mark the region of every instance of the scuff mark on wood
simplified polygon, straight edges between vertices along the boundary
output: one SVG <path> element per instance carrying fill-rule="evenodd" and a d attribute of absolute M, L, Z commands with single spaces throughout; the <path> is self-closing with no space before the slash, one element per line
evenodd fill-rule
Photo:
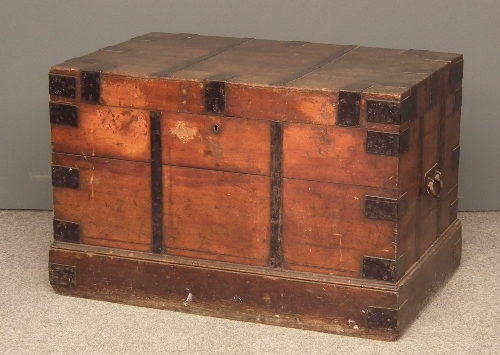
<path fill-rule="evenodd" d="M 185 301 L 183 302 L 184 306 L 189 306 L 189 305 L 193 300 L 193 298 L 192 293 L 189 293 Z"/>
<path fill-rule="evenodd" d="M 186 143 L 191 140 L 196 136 L 197 132 L 197 131 L 196 127 L 189 126 L 189 125 L 184 122 L 180 121 L 175 123 L 175 127 L 170 129 L 170 132 L 184 143 Z"/>
<path fill-rule="evenodd" d="M 208 138 L 206 143 L 207 147 L 208 148 L 204 151 L 205 155 L 210 155 L 218 159 L 222 159 L 223 157 L 222 149 L 220 143 L 217 141 L 213 141 L 210 137 L 206 137 Z"/>

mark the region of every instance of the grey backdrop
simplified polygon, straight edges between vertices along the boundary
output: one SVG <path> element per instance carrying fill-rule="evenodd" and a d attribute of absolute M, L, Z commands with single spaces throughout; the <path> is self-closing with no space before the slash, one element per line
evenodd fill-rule
<path fill-rule="evenodd" d="M 500 210 L 500 50 L 500 9 L 497 1 L 418 0 L 414 1 L 327 0 L 309 1 L 262 0 L 254 1 L 201 1 L 191 0 L 173 1 L 89 0 L 83 1 L 55 0 L 33 1 L 0 1 L 0 208 L 17 209 L 51 209 L 50 158 L 50 141 L 48 113 L 48 71 L 51 65 L 151 31 L 177 32 L 287 40 L 300 40 L 317 42 L 400 48 L 410 48 L 463 53 L 465 57 L 462 121 L 459 210 Z"/>

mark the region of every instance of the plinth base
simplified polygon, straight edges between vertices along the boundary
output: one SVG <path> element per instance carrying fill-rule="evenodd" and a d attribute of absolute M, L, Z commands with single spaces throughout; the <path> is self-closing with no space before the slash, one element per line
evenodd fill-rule
<path fill-rule="evenodd" d="M 155 308 L 171 310 L 238 320 L 384 340 L 396 340 L 418 315 L 433 293 L 441 287 L 459 265 L 461 252 L 461 224 L 457 219 L 398 282 L 394 283 L 251 266 L 129 251 L 69 243 L 54 242 L 50 248 L 49 267 L 50 281 L 55 291 L 60 294 Z"/>

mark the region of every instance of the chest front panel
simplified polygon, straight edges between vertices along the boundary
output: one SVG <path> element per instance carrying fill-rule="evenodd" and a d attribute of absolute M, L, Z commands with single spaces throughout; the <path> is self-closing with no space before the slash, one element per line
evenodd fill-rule
<path fill-rule="evenodd" d="M 137 39 L 62 64 L 51 69 L 51 104 L 55 215 L 59 240 L 193 258 L 327 274 L 394 281 L 401 277 L 456 218 L 461 80 L 459 56 L 345 46 L 314 45 L 254 40 L 189 38 L 181 36 L 163 36 L 153 39 Z M 446 182 L 434 198 L 428 191 L 427 179 L 434 179 L 438 171 Z M 77 170 L 79 184 L 68 183 Z M 73 235 L 65 238 L 65 230 L 71 230 Z"/>

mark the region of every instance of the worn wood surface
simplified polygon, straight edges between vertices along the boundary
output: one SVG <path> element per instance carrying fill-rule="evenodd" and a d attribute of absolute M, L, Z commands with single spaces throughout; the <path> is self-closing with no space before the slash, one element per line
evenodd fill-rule
<path fill-rule="evenodd" d="M 55 102 L 73 103 L 78 106 L 78 127 L 52 124 L 53 149 L 58 152 L 149 162 L 149 110 L 162 111 L 162 162 L 169 165 L 269 176 L 270 149 L 269 124 L 265 120 L 284 121 L 283 154 L 283 174 L 284 178 L 387 189 L 382 195 L 402 199 L 396 232 L 392 236 L 396 254 L 389 256 L 398 260 L 398 277 L 402 275 L 445 227 L 441 212 L 448 215 L 452 201 L 448 201 L 436 208 L 438 201 L 426 194 L 423 175 L 430 169 L 442 169 L 447 180 L 443 195 L 448 195 L 449 189 L 456 185 L 457 168 L 451 165 L 449 156 L 457 149 L 458 124 L 456 118 L 445 120 L 440 114 L 459 118 L 458 101 L 460 56 L 440 53 L 346 46 L 320 45 L 302 42 L 285 42 L 154 33 L 74 59 L 52 68 L 52 75 L 63 75 L 56 86 L 64 92 L 61 82 L 76 82 L 76 88 L 65 95 L 56 95 L 59 91 L 51 89 L 51 99 Z M 408 149 L 398 156 L 371 154 L 366 149 L 367 130 L 398 134 L 408 132 Z M 368 100 L 383 100 L 399 103 L 399 110 L 408 110 L 406 103 L 412 100 L 409 120 L 372 122 L 367 119 Z M 360 91 L 359 120 L 354 127 L 339 127 L 339 90 Z M 100 105 L 82 103 L 80 70 L 101 72 Z M 212 80 L 226 81 L 222 115 L 208 115 L 203 99 L 207 83 Z M 346 273 L 340 265 L 330 266 L 330 272 Z M 163 59 L 172 49 L 180 54 L 176 58 Z M 349 273 L 360 268 L 352 259 Z M 332 264 L 335 258 L 331 256 L 322 265 Z M 338 211 L 343 202 L 328 207 Z M 350 232 L 336 228 L 338 235 Z M 298 222 L 284 220 L 285 224 L 293 225 Z M 220 200 L 221 196 L 213 195 L 214 202 Z M 375 236 L 365 231 L 372 242 Z M 324 185 L 333 190 L 336 185 Z M 266 53 L 257 57 L 251 54 Z"/>
<path fill-rule="evenodd" d="M 103 105 L 154 110 L 159 110 L 169 112 L 178 112 L 203 113 L 202 99 L 203 87 L 203 83 L 189 82 L 185 82 L 178 80 L 168 80 L 160 78 L 153 79 L 121 76 L 104 73 L 102 81 L 102 93 L 101 100 Z"/>
<path fill-rule="evenodd" d="M 455 185 L 447 194 L 442 197 L 441 202 L 441 206 L 440 210 L 439 219 L 438 233 L 441 234 L 445 231 L 447 227 L 457 219 L 458 195 L 458 185 Z"/>
<path fill-rule="evenodd" d="M 269 254 L 269 240 L 270 188 L 269 179 L 264 177 L 216 171 L 164 166 L 163 170 L 164 192 L 164 241 L 167 254 L 187 256 L 257 265 L 266 265 Z"/>
<path fill-rule="evenodd" d="M 363 256 L 367 255 L 395 259 L 395 250 L 394 243 L 396 222 L 364 218 L 364 200 L 366 195 L 394 197 L 394 191 L 348 185 L 341 185 L 290 179 L 285 179 L 283 193 L 284 203 L 283 226 L 284 258 L 285 268 L 357 277 L 361 274 Z"/>
<path fill-rule="evenodd" d="M 462 245 L 462 232 L 460 221 L 456 221 L 449 226 L 441 238 L 430 248 L 426 251 L 415 265 L 410 270 L 406 276 L 398 283 L 399 288 L 398 309 L 399 307 L 398 322 L 398 327 L 402 333 L 421 312 L 434 294 L 444 285 L 458 267 L 461 259 Z"/>
<path fill-rule="evenodd" d="M 284 88 L 274 88 L 234 85 L 229 85 L 227 95 L 227 113 L 232 116 L 294 122 L 333 125 L 335 121 L 335 109 L 337 97 L 334 93 L 321 91 L 301 90 L 292 90 Z"/>
<path fill-rule="evenodd" d="M 179 114 L 164 114 L 163 119 L 162 137 L 163 143 L 163 162 L 168 165 L 183 166 L 260 175 L 269 175 L 270 149 L 270 127 L 269 122 L 255 120 L 230 118 L 218 116 Z"/>
<path fill-rule="evenodd" d="M 442 162 L 441 167 L 443 175 L 446 179 L 446 183 L 443 194 L 446 194 L 458 184 L 458 166 L 454 166 L 453 161 L 453 150 L 459 146 L 460 132 L 460 110 L 457 110 L 444 118 L 442 145 Z"/>
<path fill-rule="evenodd" d="M 365 150 L 365 142 L 366 130 L 354 128 L 332 127 L 313 125 L 286 124 L 284 128 L 284 177 L 307 180 L 331 182 L 350 185 L 357 185 L 390 189 L 395 189 L 398 183 L 397 172 L 398 158 L 389 156 L 367 154 Z"/>
<path fill-rule="evenodd" d="M 315 275 L 307 273 L 223 263 L 212 261 L 195 261 L 189 258 L 156 255 L 138 252 L 132 255 L 127 252 L 108 248 L 80 245 L 69 246 L 65 243 L 53 242 L 49 255 L 52 285 L 55 291 L 62 294 L 226 318 L 384 340 L 395 340 L 399 337 L 437 289 L 455 271 L 460 259 L 460 224 L 456 222 L 443 236 L 441 242 L 428 251 L 403 279 L 397 284 L 367 280 L 361 281 L 354 278 Z M 127 270 L 127 277 L 123 277 L 122 270 Z"/>
<path fill-rule="evenodd" d="M 54 124 L 51 126 L 52 150 L 56 152 L 136 161 L 149 162 L 150 158 L 150 138 L 149 115 L 148 111 L 114 107 L 80 104 L 78 108 L 78 127 Z"/>
<path fill-rule="evenodd" d="M 333 123 L 331 116 L 336 104 L 336 94 L 339 90 L 364 91 L 384 97 L 384 90 L 373 90 L 382 87 L 390 87 L 400 95 L 414 86 L 419 93 L 417 115 L 423 113 L 429 101 L 430 74 L 440 71 L 438 99 L 449 91 L 445 88 L 453 63 L 460 61 L 462 57 L 456 54 L 411 51 L 351 46 L 328 45 L 303 42 L 289 42 L 215 37 L 180 34 L 165 34 L 157 33 L 105 48 L 85 56 L 70 60 L 53 67 L 51 72 L 78 76 L 79 70 L 102 71 L 102 94 L 101 103 L 114 106 L 172 111 L 186 110 L 195 113 L 200 113 L 200 106 L 194 102 L 200 93 L 198 85 L 203 85 L 204 81 L 219 80 L 229 83 L 228 97 L 228 113 L 235 116 L 292 121 L 292 122 Z M 179 99 L 180 86 L 182 82 L 189 86 L 187 100 Z M 271 96 L 274 107 L 261 100 L 262 95 Z M 308 99 L 293 96 L 300 93 Z M 193 107 L 189 108 L 191 100 Z"/>
<path fill-rule="evenodd" d="M 458 249 L 459 223 L 456 219 L 460 149 L 459 130 L 462 99 L 463 56 L 457 54 L 323 44 L 295 41 L 275 41 L 153 32 L 57 65 L 49 73 L 50 115 L 53 153 L 54 223 L 56 243 L 50 259 L 73 265 L 69 268 L 54 267 L 50 276 L 57 291 L 124 302 L 127 292 L 118 281 L 136 289 L 139 304 L 368 337 L 395 339 L 425 300 L 427 290 L 413 297 L 408 289 L 438 285 L 457 265 L 442 254 Z M 435 198 L 428 193 L 426 182 L 438 172 L 442 174 L 444 187 Z M 78 274 L 85 265 L 116 282 L 114 287 L 98 286 L 94 274 Z M 311 292 L 326 301 L 321 306 L 305 303 Z M 117 281 L 120 268 L 134 269 L 130 279 Z M 104 255 L 110 250 L 120 253 L 125 248 L 129 259 Z M 185 293 L 185 278 L 193 282 L 192 300 Z M 430 264 L 443 267 L 444 273 L 429 275 Z M 88 249 L 93 257 L 70 263 Z M 174 282 L 166 286 L 153 278 L 167 277 Z M 401 303 L 400 285 L 406 294 L 408 303 Z M 217 291 L 221 298 L 210 288 L 215 283 L 222 286 Z M 345 304 L 334 311 L 328 304 Z M 138 264 L 137 255 L 148 262 Z M 200 262 L 200 268 L 186 265 Z"/>
<path fill-rule="evenodd" d="M 54 165 L 78 168 L 80 172 L 80 189 L 72 189 L 61 187 L 54 187 L 54 218 L 79 223 L 82 228 L 82 242 L 87 244 L 98 245 L 134 250 L 149 251 L 151 247 L 151 209 L 150 174 L 149 165 L 145 163 L 63 154 L 53 154 L 52 161 Z"/>

